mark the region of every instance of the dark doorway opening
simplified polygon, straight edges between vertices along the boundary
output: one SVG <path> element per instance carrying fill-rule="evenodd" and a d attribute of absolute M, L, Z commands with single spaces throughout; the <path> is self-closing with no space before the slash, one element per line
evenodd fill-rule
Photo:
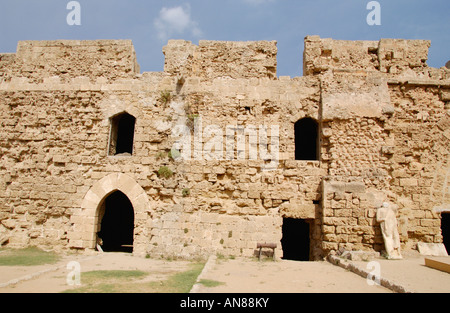
<path fill-rule="evenodd" d="M 319 160 L 318 141 L 318 123 L 314 119 L 310 118 L 304 118 L 295 123 L 295 160 Z"/>
<path fill-rule="evenodd" d="M 131 115 L 127 113 L 123 113 L 116 116 L 111 119 L 111 129 L 110 148 L 109 155 L 116 155 L 126 153 L 133 154 L 133 145 L 134 139 L 135 125 L 136 119 Z"/>
<path fill-rule="evenodd" d="M 101 223 L 101 231 L 97 234 L 102 240 L 102 250 L 106 252 L 133 252 L 134 220 L 134 212 L 132 204 L 126 195 L 119 191 L 116 191 L 106 198 L 103 205 L 104 214 Z"/>
<path fill-rule="evenodd" d="M 450 253 L 450 213 L 442 213 L 441 216 L 441 228 L 442 232 L 443 240 L 444 245 L 448 253 Z"/>
<path fill-rule="evenodd" d="M 302 261 L 309 261 L 310 257 L 310 225 L 306 220 L 300 219 L 284 218 L 283 221 L 282 231 L 283 235 L 281 242 L 283 251 L 283 259 L 289 260 Z"/>

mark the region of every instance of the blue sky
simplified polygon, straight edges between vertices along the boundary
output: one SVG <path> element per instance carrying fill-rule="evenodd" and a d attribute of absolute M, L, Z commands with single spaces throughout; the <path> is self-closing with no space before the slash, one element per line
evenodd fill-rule
<path fill-rule="evenodd" d="M 302 76 L 302 58 L 304 37 L 308 35 L 319 35 L 323 38 L 330 38 L 346 40 L 378 40 L 382 38 L 427 39 L 432 41 L 429 55 L 428 66 L 441 67 L 450 59 L 450 0 L 379 0 L 381 7 L 381 26 L 369 26 L 365 20 L 370 12 L 366 6 L 371 0 L 185 0 L 78 0 L 81 7 L 81 25 L 68 26 L 66 19 L 70 11 L 66 7 L 70 0 L 0 0 L 0 52 L 15 52 L 18 40 L 29 40 L 79 39 L 83 40 L 104 39 L 132 39 L 135 46 L 141 71 L 162 71 L 164 64 L 162 49 L 169 39 L 183 39 L 198 43 L 200 39 L 241 41 L 256 40 L 276 40 L 278 44 L 278 75 Z"/>

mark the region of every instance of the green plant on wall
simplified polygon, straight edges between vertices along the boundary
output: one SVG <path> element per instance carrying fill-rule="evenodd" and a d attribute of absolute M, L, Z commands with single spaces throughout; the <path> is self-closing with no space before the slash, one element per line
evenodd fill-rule
<path fill-rule="evenodd" d="M 184 197 L 188 197 L 190 194 L 190 189 L 188 188 L 183 188 L 182 192 L 182 196 Z"/>
<path fill-rule="evenodd" d="M 166 166 L 161 166 L 159 170 L 158 171 L 158 176 L 161 177 L 165 178 L 169 178 L 173 176 L 173 171 L 171 170 Z"/>
<path fill-rule="evenodd" d="M 171 102 L 172 98 L 171 92 L 167 90 L 163 90 L 165 91 L 161 91 L 159 101 L 165 105 L 166 105 Z"/>

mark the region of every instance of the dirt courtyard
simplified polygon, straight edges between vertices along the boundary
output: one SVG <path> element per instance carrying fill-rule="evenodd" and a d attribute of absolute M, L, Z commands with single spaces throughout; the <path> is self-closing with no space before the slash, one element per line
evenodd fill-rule
<path fill-rule="evenodd" d="M 174 274 L 188 270 L 192 262 L 184 261 L 173 261 L 160 259 L 158 260 L 135 257 L 127 253 L 104 253 L 93 256 L 68 255 L 61 258 L 57 264 L 33 266 L 0 266 L 0 293 L 53 293 L 66 292 L 86 285 L 85 280 L 85 273 L 96 271 L 142 271 L 148 273 L 143 282 L 162 281 Z M 80 273 L 80 281 L 81 285 L 74 284 L 76 278 L 73 274 L 76 269 L 73 262 L 78 262 Z"/>
<path fill-rule="evenodd" d="M 258 262 L 247 259 L 225 260 L 214 260 L 202 275 L 202 279 L 219 281 L 225 283 L 215 287 L 207 287 L 201 284 L 196 285 L 196 292 L 205 293 L 209 292 L 218 293 L 236 292 L 241 293 L 391 293 L 393 290 L 368 282 L 367 277 L 363 277 L 351 271 L 325 261 L 319 262 L 300 262 L 284 260 L 274 262 L 268 261 Z M 450 293 L 450 274 L 434 269 L 425 266 L 424 257 L 418 254 L 410 254 L 402 260 L 389 260 L 382 258 L 370 260 L 379 264 L 380 276 L 404 288 L 407 292 L 428 293 Z M 373 269 L 373 263 L 362 261 L 345 261 L 371 273 Z"/>
<path fill-rule="evenodd" d="M 384 287 L 368 283 L 367 279 L 350 271 L 325 261 L 321 262 L 299 262 L 284 260 L 275 261 L 239 258 L 234 259 L 220 258 L 213 256 L 208 261 L 197 279 L 197 283 L 191 291 L 198 293 L 389 293 L 393 291 Z M 160 260 L 135 257 L 130 254 L 122 253 L 104 253 L 92 256 L 70 255 L 62 257 L 57 264 L 33 266 L 0 266 L 0 293 L 57 293 L 78 287 L 69 285 L 67 279 L 73 269 L 67 267 L 68 263 L 75 261 L 79 263 L 81 272 L 80 279 L 83 286 L 83 274 L 90 271 L 105 271 L 116 270 L 129 271 L 138 270 L 148 272 L 147 281 L 160 281 L 176 273 L 186 271 L 192 263 L 187 261 Z M 394 280 L 411 292 L 432 293 L 450 293 L 450 274 L 424 266 L 424 256 L 414 255 L 401 260 L 393 261 L 382 259 L 374 260 L 380 263 L 381 276 Z M 362 268 L 368 268 L 368 262 L 355 262 L 351 261 Z"/>

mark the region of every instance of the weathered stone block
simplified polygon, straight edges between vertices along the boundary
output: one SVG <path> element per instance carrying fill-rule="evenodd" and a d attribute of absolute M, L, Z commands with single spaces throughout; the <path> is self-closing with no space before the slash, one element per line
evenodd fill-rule
<path fill-rule="evenodd" d="M 401 178 L 400 181 L 400 186 L 407 187 L 418 186 L 418 180 L 415 178 Z"/>

